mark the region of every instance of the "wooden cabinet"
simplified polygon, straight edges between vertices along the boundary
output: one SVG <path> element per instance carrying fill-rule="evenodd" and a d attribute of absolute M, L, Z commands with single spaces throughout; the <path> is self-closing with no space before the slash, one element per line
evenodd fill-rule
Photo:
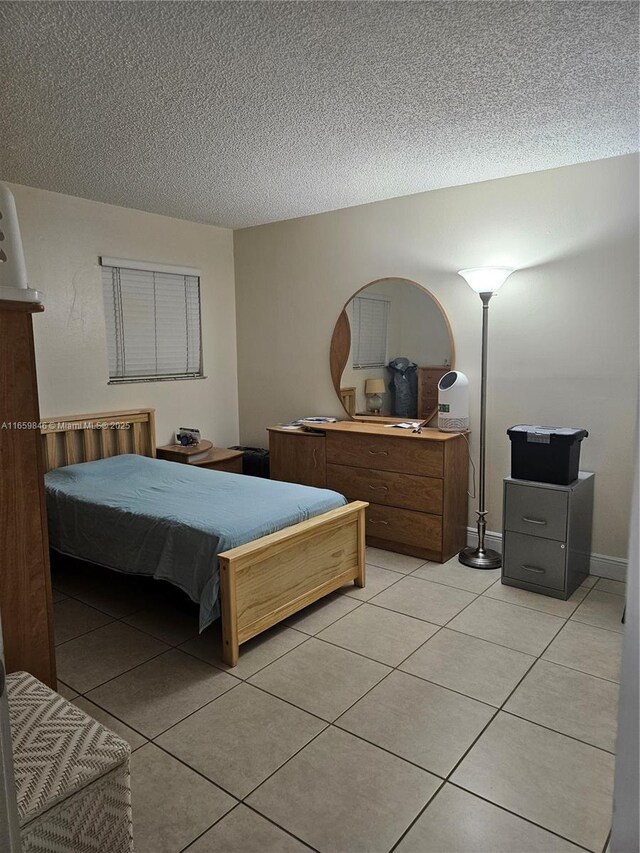
<path fill-rule="evenodd" d="M 299 431 L 287 431 L 275 427 L 269 429 L 270 473 L 271 479 L 297 483 L 310 486 L 322 488 L 326 487 L 326 461 L 325 438 L 324 434 L 316 434 Z"/>
<path fill-rule="evenodd" d="M 418 367 L 417 375 L 418 387 L 418 406 L 417 417 L 421 419 L 431 418 L 438 408 L 438 382 L 443 375 L 452 369 L 447 366 L 428 366 L 426 367 Z"/>
<path fill-rule="evenodd" d="M 25 670 L 55 689 L 56 683 L 51 594 L 42 451 L 32 325 L 32 313 L 44 310 L 40 304 L 0 301 L 0 604 L 7 671 Z"/>
<path fill-rule="evenodd" d="M 272 478 L 309 485 L 324 486 L 344 494 L 349 500 L 365 500 L 370 504 L 366 512 L 366 541 L 374 546 L 444 563 L 466 545 L 468 456 L 464 436 L 425 429 L 419 434 L 363 422 L 344 422 L 322 426 L 322 435 L 269 429 Z"/>

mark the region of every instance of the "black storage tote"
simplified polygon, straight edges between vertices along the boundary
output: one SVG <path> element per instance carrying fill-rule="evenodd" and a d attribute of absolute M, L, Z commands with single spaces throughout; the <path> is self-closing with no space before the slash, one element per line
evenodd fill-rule
<path fill-rule="evenodd" d="M 507 430 L 511 443 L 511 476 L 516 479 L 528 480 L 563 485 L 567 485 L 578 478 L 581 440 L 589 435 L 586 429 L 578 428 L 548 427 L 535 425 L 515 425 Z"/>

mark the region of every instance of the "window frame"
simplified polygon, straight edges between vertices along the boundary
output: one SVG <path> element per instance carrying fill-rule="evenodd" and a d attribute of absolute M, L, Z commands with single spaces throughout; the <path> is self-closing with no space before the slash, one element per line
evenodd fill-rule
<path fill-rule="evenodd" d="M 352 331 L 351 362 L 351 368 L 354 370 L 364 370 L 375 369 L 387 366 L 389 322 L 391 307 L 391 299 L 385 296 L 371 295 L 357 295 L 352 298 L 352 317 L 353 327 Z M 360 302 L 377 302 L 385 305 L 384 328 L 384 351 L 383 360 L 375 363 L 356 363 L 356 356 L 360 354 L 361 328 L 361 323 Z"/>
<path fill-rule="evenodd" d="M 194 380 L 207 378 L 204 369 L 203 356 L 201 270 L 196 268 L 104 256 L 100 256 L 102 301 L 105 314 L 105 339 L 107 347 L 107 359 L 108 385 L 115 385 L 137 383 Z M 107 315 L 105 296 L 105 282 L 104 277 L 106 268 L 112 272 L 117 269 L 118 274 L 123 270 L 137 271 L 150 274 L 171 275 L 181 276 L 185 279 L 195 277 L 197 292 L 197 319 L 199 343 L 198 352 L 198 361 L 199 367 L 197 372 L 144 374 L 132 375 L 112 376 L 109 352 L 110 345 L 118 346 L 118 339 L 121 339 L 120 347 L 125 345 L 126 335 L 123 341 L 124 323 L 113 322 L 114 341 L 109 340 L 111 330 Z M 188 323 L 188 310 L 185 308 L 184 321 Z M 157 318 L 156 309 L 154 305 L 154 318 Z"/>

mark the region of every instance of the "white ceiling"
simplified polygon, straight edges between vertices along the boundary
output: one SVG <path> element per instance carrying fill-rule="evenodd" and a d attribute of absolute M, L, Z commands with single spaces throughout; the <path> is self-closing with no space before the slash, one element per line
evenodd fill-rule
<path fill-rule="evenodd" d="M 173 216 L 236 228 L 418 192 L 623 154 L 638 149 L 637 2 L 454 2 L 0 2 L 0 177 L 10 181 Z"/>

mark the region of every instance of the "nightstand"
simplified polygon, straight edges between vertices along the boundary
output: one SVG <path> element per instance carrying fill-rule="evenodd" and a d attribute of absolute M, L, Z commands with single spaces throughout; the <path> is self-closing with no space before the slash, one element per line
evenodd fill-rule
<path fill-rule="evenodd" d="M 214 447 L 210 441 L 202 440 L 199 445 L 192 447 L 184 447 L 180 445 L 168 445 L 157 448 L 156 453 L 157 458 L 203 468 L 241 474 L 243 452 L 235 450 Z"/>

